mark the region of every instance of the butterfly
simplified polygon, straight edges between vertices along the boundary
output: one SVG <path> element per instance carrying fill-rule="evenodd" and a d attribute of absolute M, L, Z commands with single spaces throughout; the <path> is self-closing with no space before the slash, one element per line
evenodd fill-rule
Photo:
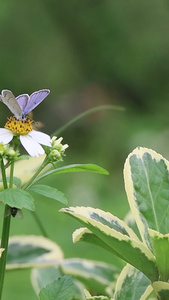
<path fill-rule="evenodd" d="M 41 89 L 43 90 L 36 91 L 29 96 L 28 94 L 22 94 L 15 98 L 15 97 L 11 91 L 9 90 L 2 90 L 0 97 L 0 101 L 4 103 L 9 109 L 17 120 L 23 120 L 28 113 L 30 112 L 37 106 L 49 95 L 50 91 L 51 90 L 45 89 Z"/>

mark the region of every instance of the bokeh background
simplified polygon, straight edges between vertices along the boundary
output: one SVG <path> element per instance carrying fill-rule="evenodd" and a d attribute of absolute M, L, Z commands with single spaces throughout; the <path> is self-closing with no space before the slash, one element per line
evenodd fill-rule
<path fill-rule="evenodd" d="M 112 1 L 108 0 L 41 0 L 17 1 L 7 0 L 0 3 L 0 89 L 11 89 L 15 96 L 24 93 L 31 93 L 36 90 L 48 87 L 52 92 L 46 99 L 33 113 L 34 120 L 42 122 L 43 126 L 42 131 L 51 134 L 74 117 L 88 109 L 100 105 L 111 104 L 125 107 L 125 112 L 106 110 L 91 115 L 79 121 L 62 133 L 65 143 L 70 144 L 63 164 L 78 163 L 92 163 L 100 165 L 110 172 L 109 177 L 95 174 L 65 174 L 49 178 L 45 182 L 64 192 L 71 206 L 80 205 L 97 207 L 123 218 L 129 210 L 123 183 L 123 165 L 128 154 L 137 146 L 151 147 L 169 159 L 169 37 L 169 1 L 147 0 Z M 58 211 L 62 206 L 54 201 L 40 197 L 36 197 L 36 210 L 50 238 L 59 244 L 63 250 L 66 258 L 73 257 L 79 257 L 104 261 L 122 267 L 122 263 L 104 250 L 83 243 L 73 245 L 71 235 L 76 228 L 80 227 L 79 223 Z M 3 300 L 21 298 L 25 300 L 37 300 L 30 283 L 30 270 L 7 272 L 5 281 L 4 294 Z M 12 220 L 11 235 L 32 234 L 42 234 L 29 211 L 24 211 L 24 220 L 16 218 Z M 3 127 L 9 112 L 4 105 L 0 103 L 0 127 Z M 1 219 L 0 230 L 2 226 L 2 214 L 3 208 L 1 204 Z"/>

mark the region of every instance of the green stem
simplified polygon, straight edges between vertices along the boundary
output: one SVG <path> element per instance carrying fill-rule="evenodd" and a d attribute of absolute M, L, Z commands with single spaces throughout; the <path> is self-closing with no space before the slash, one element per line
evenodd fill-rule
<path fill-rule="evenodd" d="M 46 156 L 42 164 L 36 172 L 31 178 L 23 187 L 24 190 L 27 190 L 32 184 L 35 179 L 39 174 L 46 166 L 49 162 L 47 157 Z M 43 225 L 38 216 L 36 213 L 37 212 L 32 212 L 32 214 L 41 232 L 44 237 L 48 237 L 48 236 L 45 230 Z"/>
<path fill-rule="evenodd" d="M 5 274 L 6 262 L 7 257 L 8 243 L 9 237 L 10 225 L 11 215 L 7 216 L 6 215 L 8 209 L 9 209 L 8 205 L 5 205 L 4 215 L 3 224 L 2 234 L 1 243 L 1 248 L 3 248 L 5 249 L 2 254 L 0 261 L 0 300 L 2 297 L 2 293 L 4 281 Z"/>
<path fill-rule="evenodd" d="M 98 106 L 88 110 L 80 114 L 74 118 L 69 121 L 64 125 L 54 132 L 53 135 L 58 135 L 70 126 L 81 119 L 91 114 L 101 110 L 101 111 L 106 109 L 110 109 L 119 111 L 123 111 L 125 110 L 124 107 L 109 105 L 100 105 L 102 106 Z"/>
<path fill-rule="evenodd" d="M 22 188 L 23 190 L 27 190 L 32 184 L 34 180 L 39 174 L 46 166 L 49 162 L 47 157 L 46 156 L 42 164 L 39 168 L 31 178 Z"/>
<path fill-rule="evenodd" d="M 1 161 L 1 171 L 2 175 L 3 185 L 4 189 L 7 189 L 8 188 L 6 176 L 4 163 L 2 159 Z"/>
<path fill-rule="evenodd" d="M 14 162 L 12 162 L 10 170 L 10 175 L 9 188 L 12 188 L 13 186 L 13 181 L 14 167 Z"/>
<path fill-rule="evenodd" d="M 42 223 L 39 218 L 37 214 L 35 213 L 37 212 L 31 212 L 35 220 L 35 221 L 37 224 L 43 236 L 48 238 L 48 236 L 46 230 L 45 230 L 43 225 L 42 224 Z"/>
<path fill-rule="evenodd" d="M 0 261 L 0 300 L 1 300 L 4 281 L 5 272 L 7 255 L 8 245 L 9 236 L 10 226 L 11 215 L 7 216 L 7 212 L 9 208 L 9 206 L 7 205 L 5 205 L 4 215 L 2 232 L 1 243 L 1 248 L 5 249 L 2 254 Z M 7 189 L 8 188 L 6 176 L 4 164 L 3 159 L 1 162 L 1 167 L 2 177 L 3 181 L 4 189 Z"/>

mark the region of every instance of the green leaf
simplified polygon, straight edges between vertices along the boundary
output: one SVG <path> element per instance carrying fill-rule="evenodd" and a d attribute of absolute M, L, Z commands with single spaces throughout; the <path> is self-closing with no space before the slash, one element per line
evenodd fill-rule
<path fill-rule="evenodd" d="M 122 221 L 110 214 L 102 211 L 101 210 L 88 207 L 72 207 L 68 208 L 63 208 L 59 210 L 68 214 L 77 219 L 91 231 L 99 238 L 111 247 L 116 255 L 132 265 L 138 269 L 142 272 L 149 278 L 153 281 L 157 280 L 158 276 L 158 270 L 156 265 L 154 256 L 150 250 L 140 241 L 138 239 L 133 231 Z"/>
<path fill-rule="evenodd" d="M 20 178 L 14 176 L 13 179 L 13 184 L 18 188 L 20 188 L 22 184 L 22 182 Z M 10 177 L 7 177 L 7 181 L 9 184 L 10 180 Z M 0 182 L 3 182 L 2 178 L 1 180 L 0 178 Z"/>
<path fill-rule="evenodd" d="M 63 193 L 52 187 L 45 185 L 34 185 L 27 189 L 33 191 L 39 194 L 47 197 L 58 201 L 64 204 L 67 204 L 67 200 L 64 195 Z"/>
<path fill-rule="evenodd" d="M 28 155 L 22 155 L 20 156 L 15 158 L 15 161 L 24 160 L 29 160 L 30 156 Z"/>
<path fill-rule="evenodd" d="M 54 266 L 41 268 L 34 268 L 31 272 L 31 281 L 34 289 L 37 295 L 39 295 L 40 290 L 45 287 L 49 284 L 63 275 L 66 275 L 62 273 L 60 269 L 60 265 L 57 266 L 59 267 Z M 75 290 L 73 299 L 79 299 L 84 300 L 84 286 L 78 281 L 73 279 L 74 287 Z"/>
<path fill-rule="evenodd" d="M 148 228 L 150 228 L 165 234 L 169 232 L 169 187 L 169 162 L 161 156 L 161 155 L 150 149 L 138 147 L 128 157 L 125 164 L 124 171 L 125 186 L 128 198 L 129 204 L 143 240 L 148 246 L 151 250 L 151 243 L 148 231 Z"/>
<path fill-rule="evenodd" d="M 39 294 L 40 300 L 68 300 L 72 299 L 74 292 L 74 287 L 73 282 L 71 276 L 67 275 L 64 275 L 46 286 L 46 287 L 41 290 Z"/>
<path fill-rule="evenodd" d="M 27 192 L 23 190 L 16 188 L 8 188 L 10 189 L 6 189 L 0 192 L 0 202 L 1 200 L 4 204 L 8 204 L 11 207 L 15 207 L 19 209 L 25 208 L 29 210 L 34 211 L 35 210 L 34 201 L 33 197 Z"/>
<path fill-rule="evenodd" d="M 161 280 L 164 281 L 168 282 L 169 278 L 169 234 L 164 234 L 166 235 L 161 234 L 158 232 L 151 229 L 149 229 L 149 232 L 151 239 L 156 260 L 159 271 L 160 277 Z"/>
<path fill-rule="evenodd" d="M 7 269 L 27 268 L 39 266 L 41 267 L 44 266 L 48 266 L 59 263 L 61 262 L 63 258 L 63 254 L 60 248 L 57 244 L 46 238 L 39 236 L 32 235 L 28 236 L 15 236 L 10 238 L 9 243 L 7 258 Z"/>
<path fill-rule="evenodd" d="M 13 184 L 18 188 L 20 188 L 22 184 L 22 183 L 21 179 L 17 177 L 13 177 Z"/>
<path fill-rule="evenodd" d="M 136 300 L 140 300 L 140 298 L 150 284 L 150 281 L 145 275 L 135 268 L 128 264 L 123 268 L 123 269 L 118 278 L 116 284 L 114 298 L 117 300 L 129 300 L 133 299 Z"/>
<path fill-rule="evenodd" d="M 34 183 L 50 175 L 61 174 L 61 173 L 78 172 L 89 172 L 101 174 L 107 175 L 109 174 L 108 171 L 107 171 L 101 167 L 93 164 L 73 164 L 71 165 L 70 165 L 62 167 L 55 169 L 53 169 L 44 173 L 35 179 L 33 182 Z"/>
<path fill-rule="evenodd" d="M 51 266 L 49 267 L 33 268 L 31 272 L 31 281 L 34 289 L 37 295 L 38 295 L 41 289 L 45 287 L 49 284 L 53 282 L 55 280 L 63 275 L 63 274 L 59 268 L 60 267 L 52 266 Z"/>
<path fill-rule="evenodd" d="M 67 259 L 62 262 L 60 266 L 61 269 L 64 274 L 68 274 L 72 275 L 73 278 L 75 278 L 84 284 L 88 289 L 92 290 L 93 295 L 94 294 L 102 294 L 107 295 L 106 289 L 109 284 L 110 286 L 110 283 L 115 282 L 117 275 L 119 272 L 118 268 L 107 263 L 91 260 L 76 258 L 72 258 L 74 259 Z"/>

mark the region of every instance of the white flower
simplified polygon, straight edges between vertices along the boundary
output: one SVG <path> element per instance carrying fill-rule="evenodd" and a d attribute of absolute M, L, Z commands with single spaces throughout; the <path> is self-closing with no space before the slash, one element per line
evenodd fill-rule
<path fill-rule="evenodd" d="M 21 144 L 23 146 L 30 156 L 34 156 L 38 157 L 40 155 L 44 154 L 45 152 L 41 145 L 40 144 L 51 147 L 51 140 L 50 136 L 44 133 L 37 131 L 33 130 L 28 133 L 28 134 L 19 136 Z M 11 130 L 4 128 L 0 128 L 0 143 L 7 144 L 12 140 L 14 135 L 15 135 Z"/>

